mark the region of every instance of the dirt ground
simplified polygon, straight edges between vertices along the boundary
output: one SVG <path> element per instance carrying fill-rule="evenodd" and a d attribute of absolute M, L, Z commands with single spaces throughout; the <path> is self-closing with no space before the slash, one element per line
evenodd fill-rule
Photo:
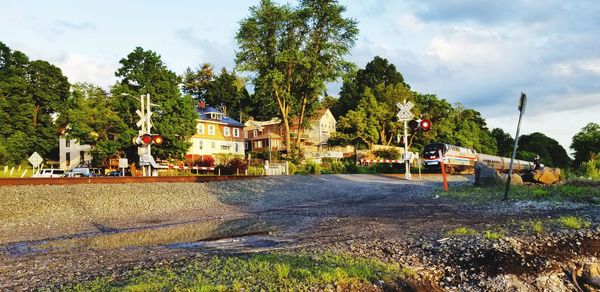
<path fill-rule="evenodd" d="M 578 289 L 568 276 L 575 264 L 584 261 L 594 261 L 600 246 L 599 214 L 597 207 L 575 204 L 542 205 L 518 203 L 469 205 L 438 196 L 441 184 L 436 176 L 425 176 L 423 180 L 406 181 L 400 177 L 371 175 L 323 175 L 317 176 L 266 177 L 255 180 L 199 184 L 148 184 L 134 189 L 153 189 L 170 198 L 154 197 L 168 207 L 147 203 L 150 210 L 146 214 L 138 205 L 146 200 L 143 195 L 137 195 L 131 207 L 124 206 L 118 190 L 133 187 L 129 185 L 91 185 L 85 187 L 86 196 L 100 196 L 113 203 L 104 203 L 103 208 L 114 208 L 114 213 L 94 213 L 87 201 L 75 205 L 64 201 L 54 202 L 55 206 L 46 206 L 49 213 L 64 208 L 76 210 L 61 218 L 42 212 L 35 215 L 52 223 L 42 224 L 43 219 L 29 225 L 24 217 L 4 215 L 0 232 L 0 290 L 25 290 L 57 287 L 62 284 L 81 281 L 104 275 L 115 275 L 136 269 L 164 265 L 174 265 L 213 254 L 233 254 L 277 250 L 334 251 L 378 258 L 390 262 L 397 262 L 416 271 L 411 287 L 416 290 L 538 290 L 553 288 L 557 291 Z M 591 228 L 584 230 L 556 230 L 549 227 L 541 234 L 523 231 L 524 222 L 567 215 L 583 216 L 594 222 Z M 43 206 L 50 199 L 42 195 L 47 188 L 54 194 L 68 193 L 75 197 L 81 190 L 76 186 L 39 186 L 31 190 L 26 187 L 0 187 L 0 195 L 14 195 L 19 201 L 35 197 Z M 482 236 L 450 237 L 447 232 L 459 227 L 467 227 L 482 231 L 502 227 L 503 237 L 497 240 L 489 240 Z M 451 185 L 472 183 L 470 176 L 453 176 Z"/>

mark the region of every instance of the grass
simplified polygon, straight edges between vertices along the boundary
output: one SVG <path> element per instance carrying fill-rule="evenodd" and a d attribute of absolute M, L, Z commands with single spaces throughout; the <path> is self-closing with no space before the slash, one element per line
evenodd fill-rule
<path fill-rule="evenodd" d="M 564 216 L 557 219 L 555 220 L 563 226 L 569 229 L 574 229 L 578 230 L 584 228 L 588 228 L 591 226 L 591 222 L 588 221 L 580 217 L 572 216 Z"/>
<path fill-rule="evenodd" d="M 559 185 L 555 185 L 541 186 L 537 185 L 515 186 L 511 186 L 509 195 L 509 199 L 520 201 L 541 201 L 560 202 L 567 201 L 594 204 L 600 204 L 600 186 L 589 184 L 590 185 L 575 183 L 566 183 Z M 449 192 L 444 192 L 440 191 L 438 195 L 456 199 L 462 201 L 474 203 L 483 203 L 496 202 L 503 199 L 504 191 L 504 186 L 486 187 L 475 187 L 468 185 L 455 186 L 450 188 Z"/>
<path fill-rule="evenodd" d="M 23 177 L 31 177 L 33 174 L 33 170 L 30 168 L 14 167 L 14 170 L 11 166 L 11 168 L 2 166 L 0 166 L 0 178 L 19 178 L 25 173 Z M 12 176 L 11 173 L 11 169 L 12 171 Z"/>
<path fill-rule="evenodd" d="M 489 240 L 498 240 L 503 237 L 504 237 L 505 233 L 505 231 L 503 230 L 494 230 L 496 231 L 491 230 L 487 230 L 484 235 L 485 238 Z"/>
<path fill-rule="evenodd" d="M 88 282 L 73 284 L 66 287 L 67 291 L 220 291 L 244 290 L 249 291 L 265 291 L 298 290 L 323 289 L 327 284 L 339 285 L 350 290 L 360 290 L 361 285 L 368 285 L 379 280 L 387 282 L 398 281 L 415 273 L 396 264 L 387 264 L 375 259 L 359 258 L 343 254 L 306 254 L 268 253 L 248 256 L 241 256 L 229 257 L 217 256 L 202 262 L 195 262 L 181 268 L 171 268 L 167 267 L 136 272 L 123 278 L 104 277 Z"/>
<path fill-rule="evenodd" d="M 541 220 L 535 220 L 532 225 L 532 229 L 534 233 L 538 234 L 542 232 L 543 232 L 544 228 Z"/>
<path fill-rule="evenodd" d="M 473 236 L 478 234 L 478 232 L 476 230 L 467 228 L 465 227 L 458 227 L 458 228 L 451 230 L 445 233 L 449 236 Z"/>

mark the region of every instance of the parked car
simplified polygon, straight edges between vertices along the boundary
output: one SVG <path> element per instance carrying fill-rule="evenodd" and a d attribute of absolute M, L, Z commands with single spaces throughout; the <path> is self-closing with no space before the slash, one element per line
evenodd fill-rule
<path fill-rule="evenodd" d="M 123 176 L 132 176 L 131 172 L 128 170 L 125 171 L 125 175 L 122 174 L 124 173 L 120 170 L 116 171 L 112 171 L 107 174 L 107 176 L 112 176 L 116 177 Z"/>
<path fill-rule="evenodd" d="M 40 169 L 40 170 L 31 176 L 34 178 L 54 178 L 65 177 L 66 173 L 64 170 L 60 169 Z"/>
<path fill-rule="evenodd" d="M 103 170 L 99 168 L 78 167 L 77 167 L 67 174 L 68 177 L 95 177 L 102 176 L 103 174 Z"/>

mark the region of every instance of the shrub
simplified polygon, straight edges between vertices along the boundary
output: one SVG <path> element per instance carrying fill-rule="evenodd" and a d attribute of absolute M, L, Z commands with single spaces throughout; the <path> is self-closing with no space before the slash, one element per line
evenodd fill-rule
<path fill-rule="evenodd" d="M 321 168 L 319 164 L 311 160 L 307 160 L 309 161 L 306 161 L 304 167 L 307 174 L 320 174 L 321 172 Z"/>
<path fill-rule="evenodd" d="M 297 167 L 294 163 L 290 162 L 288 164 L 288 170 L 290 175 L 292 175 L 296 174 L 296 173 L 298 169 Z"/>
<path fill-rule="evenodd" d="M 400 158 L 401 157 L 401 153 L 397 149 L 391 148 L 385 148 L 387 149 L 382 149 L 376 150 L 372 153 L 377 157 L 378 157 L 382 159 L 386 159 L 395 160 Z"/>
<path fill-rule="evenodd" d="M 343 163 L 339 161 L 332 161 L 331 164 L 331 172 L 335 174 L 345 173 L 345 167 Z"/>
<path fill-rule="evenodd" d="M 215 165 L 215 161 L 213 157 L 211 156 L 206 156 L 202 158 L 200 162 L 197 163 L 197 165 L 205 167 L 214 167 Z"/>
<path fill-rule="evenodd" d="M 477 235 L 478 233 L 476 230 L 467 228 L 465 227 L 460 227 L 445 233 L 449 236 L 462 236 Z"/>
<path fill-rule="evenodd" d="M 574 216 L 569 216 L 565 217 L 561 217 L 556 220 L 565 227 L 571 229 L 576 229 L 587 228 L 591 226 L 591 222 L 588 221 L 582 218 Z"/>
<path fill-rule="evenodd" d="M 264 171 L 264 168 L 260 166 L 248 166 L 248 175 L 262 175 Z"/>
<path fill-rule="evenodd" d="M 220 170 L 221 175 L 230 175 L 237 174 L 239 170 L 240 175 L 241 174 L 245 172 L 245 171 L 248 167 L 247 161 L 239 157 L 235 157 L 231 159 L 226 163 L 220 164 L 217 166 L 217 170 Z"/>
<path fill-rule="evenodd" d="M 358 166 L 356 165 L 356 161 L 353 159 L 349 159 L 344 162 L 345 173 L 354 174 L 358 173 Z"/>
<path fill-rule="evenodd" d="M 543 230 L 543 225 L 541 220 L 536 220 L 532 225 L 533 232 L 537 234 L 541 233 Z"/>

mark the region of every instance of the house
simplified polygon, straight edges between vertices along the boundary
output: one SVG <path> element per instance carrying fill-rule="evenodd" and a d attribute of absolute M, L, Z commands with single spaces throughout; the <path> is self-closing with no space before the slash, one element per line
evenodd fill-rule
<path fill-rule="evenodd" d="M 285 148 L 283 141 L 284 140 L 283 136 L 285 133 L 282 122 L 279 118 L 273 118 L 268 121 L 256 121 L 252 118 L 244 123 L 245 127 L 244 130 L 245 150 L 248 151 L 260 152 L 269 149 L 269 145 L 271 147 L 271 151 L 279 151 Z"/>
<path fill-rule="evenodd" d="M 332 132 L 333 134 L 336 130 L 336 124 L 337 122 L 329 109 L 321 109 L 314 112 L 316 113 L 307 118 L 308 123 L 308 127 L 303 129 L 301 137 L 301 141 L 304 146 L 311 146 L 322 147 L 326 145 Z M 299 121 L 296 117 L 293 121 L 292 133 L 297 133 L 297 125 Z"/>
<path fill-rule="evenodd" d="M 197 107 L 198 117 L 196 127 L 196 132 L 191 138 L 192 145 L 185 156 L 191 158 L 201 158 L 204 156 L 214 156 L 217 154 L 223 154 L 244 155 L 244 139 L 243 134 L 244 124 L 229 117 L 218 110 L 205 104 L 204 102 L 200 102 Z"/>
<path fill-rule="evenodd" d="M 80 145 L 77 139 L 71 139 L 65 134 L 68 127 L 59 130 L 59 168 L 65 170 L 70 170 L 80 165 L 91 165 L 92 160 L 91 149 L 92 149 L 91 145 Z"/>
<path fill-rule="evenodd" d="M 263 151 L 270 144 L 273 150 L 285 150 L 284 142 L 285 130 L 283 123 L 279 118 L 273 118 L 268 121 L 256 121 L 252 119 L 245 123 L 244 136 L 246 144 L 245 146 L 247 151 Z M 314 114 L 307 118 L 308 123 L 308 127 L 302 131 L 301 140 L 302 145 L 306 148 L 315 148 L 309 150 L 317 151 L 322 147 L 326 145 L 332 133 L 336 131 L 336 121 L 329 109 L 320 109 Z M 298 134 L 298 127 L 299 119 L 296 118 L 291 120 L 291 136 L 294 137 Z"/>

